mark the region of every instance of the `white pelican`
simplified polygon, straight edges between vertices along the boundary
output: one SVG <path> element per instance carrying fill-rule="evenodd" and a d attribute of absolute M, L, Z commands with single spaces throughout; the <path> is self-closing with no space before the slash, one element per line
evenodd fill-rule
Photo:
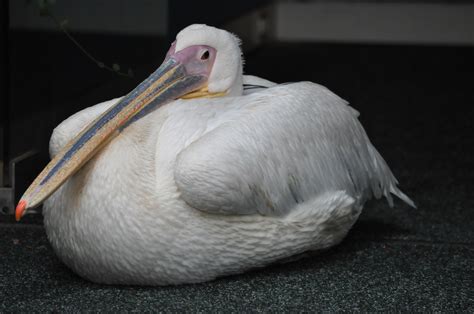
<path fill-rule="evenodd" d="M 303 252 L 327 248 L 340 242 L 357 219 L 364 203 L 368 198 L 385 196 L 391 205 L 391 193 L 414 206 L 411 200 L 397 188 L 397 182 L 383 159 L 372 145 L 357 118 L 358 113 L 343 100 L 321 85 L 305 82 L 280 85 L 255 77 L 243 75 L 243 63 L 238 39 L 226 31 L 204 25 L 191 25 L 180 32 L 159 69 L 127 96 L 102 103 L 79 112 L 67 119 L 54 130 L 50 143 L 51 162 L 22 197 L 16 212 L 17 219 L 47 198 L 43 209 L 45 229 L 52 246 L 61 260 L 78 274 L 92 281 L 110 284 L 162 285 L 200 282 L 262 266 Z"/>

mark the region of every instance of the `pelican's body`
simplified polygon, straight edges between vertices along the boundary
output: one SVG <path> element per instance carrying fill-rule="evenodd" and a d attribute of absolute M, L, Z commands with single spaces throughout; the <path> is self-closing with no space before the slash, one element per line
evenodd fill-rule
<path fill-rule="evenodd" d="M 93 281 L 106 283 L 157 285 L 199 282 L 261 266 L 307 251 L 327 248 L 340 242 L 357 219 L 365 201 L 374 195 L 378 198 L 393 193 L 407 202 L 412 203 L 396 186 L 396 181 L 386 164 L 371 144 L 357 118 L 358 113 L 323 86 L 307 82 L 279 85 L 253 77 L 244 77 L 240 71 L 236 84 L 227 97 L 179 99 L 159 108 L 125 128 L 47 200 L 43 211 L 46 231 L 53 247 L 60 258 L 78 274 Z M 49 145 L 53 157 L 77 134 L 104 112 L 120 101 L 116 99 L 84 110 L 67 119 L 55 129 Z M 243 83 L 266 87 L 242 92 Z"/>

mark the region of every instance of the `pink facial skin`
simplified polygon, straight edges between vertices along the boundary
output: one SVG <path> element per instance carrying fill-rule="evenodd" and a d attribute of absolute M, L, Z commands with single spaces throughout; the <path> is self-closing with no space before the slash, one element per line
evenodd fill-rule
<path fill-rule="evenodd" d="M 203 76 L 209 78 L 216 56 L 216 49 L 206 45 L 195 45 L 187 47 L 175 53 L 176 42 L 173 42 L 166 56 L 165 60 L 171 58 L 175 60 L 180 64 L 184 66 L 188 75 L 198 75 Z"/>

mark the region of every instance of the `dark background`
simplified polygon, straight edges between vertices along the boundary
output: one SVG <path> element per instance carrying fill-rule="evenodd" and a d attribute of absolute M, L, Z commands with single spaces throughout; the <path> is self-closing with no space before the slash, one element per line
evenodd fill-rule
<path fill-rule="evenodd" d="M 129 1 L 103 2 L 58 0 L 47 7 L 60 21 L 68 19 L 67 30 L 95 57 L 108 65 L 118 63 L 123 71 L 134 70 L 133 79 L 100 68 L 82 53 L 48 16 L 41 16 L 38 1 L 3 1 L 1 9 L 0 153 L 5 164 L 23 153 L 34 150 L 38 153 L 20 163 L 16 175 L 16 198 L 48 161 L 48 141 L 53 128 L 72 113 L 99 102 L 126 94 L 159 65 L 176 33 L 186 25 L 200 22 L 230 29 L 244 39 L 245 72 L 279 82 L 310 80 L 326 86 L 352 104 L 361 114 L 360 119 L 373 143 L 391 167 L 402 188 L 417 204 L 418 209 L 412 209 L 398 201 L 392 209 L 383 201 L 371 201 L 344 242 L 330 251 L 294 262 L 221 279 L 206 284 L 159 288 L 111 287 L 92 284 L 76 276 L 55 258 L 44 233 L 41 214 L 32 215 L 15 224 L 11 215 L 0 214 L 0 311 L 134 310 L 193 311 L 238 311 L 348 310 L 371 311 L 380 310 L 472 312 L 474 308 L 474 197 L 473 137 L 474 101 L 474 5 L 472 1 L 338 1 L 334 2 L 324 1 L 196 1 Z M 306 15 L 320 17 L 313 24 L 291 9 L 292 4 L 307 5 Z M 4 167 L 4 185 L 10 185 L 11 173 Z M 265 31 L 254 34 L 264 21 Z M 287 4 L 283 13 L 275 7 Z M 301 29 L 308 31 L 301 37 Z"/>

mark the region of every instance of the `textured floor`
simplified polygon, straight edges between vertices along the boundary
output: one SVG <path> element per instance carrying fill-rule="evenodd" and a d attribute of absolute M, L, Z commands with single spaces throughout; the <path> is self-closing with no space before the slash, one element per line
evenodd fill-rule
<path fill-rule="evenodd" d="M 342 244 L 326 252 L 286 264 L 280 264 L 203 284 L 161 288 L 145 287 L 116 287 L 93 284 L 76 276 L 55 257 L 48 243 L 39 217 L 32 217 L 19 224 L 13 224 L 11 219 L 3 217 L 0 228 L 0 311 L 56 311 L 111 310 L 144 311 L 148 310 L 205 312 L 212 311 L 240 312 L 266 311 L 270 312 L 359 310 L 364 311 L 413 311 L 474 312 L 474 157 L 474 127 L 474 92 L 472 88 L 472 75 L 474 71 L 474 48 L 411 47 L 350 45 L 281 44 L 267 46 L 247 56 L 247 73 L 258 74 L 280 82 L 286 81 L 311 80 L 325 85 L 349 101 L 361 114 L 361 120 L 374 144 L 385 158 L 400 182 L 402 188 L 418 204 L 418 209 L 412 209 L 398 201 L 392 210 L 384 201 L 372 201 L 368 203 L 360 219 Z"/>

